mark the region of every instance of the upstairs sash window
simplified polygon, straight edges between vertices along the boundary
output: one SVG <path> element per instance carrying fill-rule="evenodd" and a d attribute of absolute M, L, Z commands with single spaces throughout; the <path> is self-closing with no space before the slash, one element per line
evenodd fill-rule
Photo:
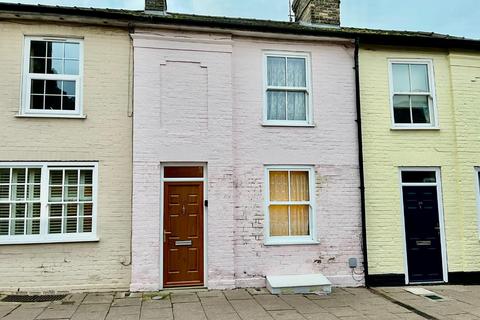
<path fill-rule="evenodd" d="M 35 38 L 27 37 L 25 41 L 25 48 L 23 99 L 22 112 L 25 114 L 34 114 L 46 116 L 51 115 L 81 115 L 81 98 L 80 94 L 82 87 L 82 42 L 77 39 L 61 39 Z"/>
<path fill-rule="evenodd" d="M 434 104 L 435 100 L 433 86 L 433 74 L 430 62 L 420 61 L 410 61 L 412 60 L 402 61 L 397 60 L 391 63 L 392 92 L 393 122 L 395 126 L 402 127 L 434 127 L 436 122 Z"/>
<path fill-rule="evenodd" d="M 310 112 L 309 99 L 310 89 L 308 69 L 308 62 L 308 56 L 282 55 L 266 54 L 266 111 L 265 120 L 266 124 L 292 125 L 299 124 L 310 124 Z"/>

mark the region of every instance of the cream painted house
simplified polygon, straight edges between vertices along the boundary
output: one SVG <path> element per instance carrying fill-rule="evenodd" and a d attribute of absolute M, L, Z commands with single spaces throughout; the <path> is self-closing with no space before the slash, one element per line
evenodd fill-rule
<path fill-rule="evenodd" d="M 369 276 L 368 283 L 372 285 L 396 285 L 426 283 L 461 283 L 472 284 L 480 282 L 480 222 L 479 217 L 480 115 L 478 104 L 480 100 L 480 41 L 467 40 L 450 37 L 439 37 L 422 34 L 399 34 L 396 42 L 392 39 L 381 44 L 374 39 L 366 39 L 360 46 L 360 91 L 361 95 L 365 183 L 367 247 Z"/>
<path fill-rule="evenodd" d="M 0 125 L 1 129 L 0 166 L 0 292 L 27 292 L 84 290 L 88 291 L 128 289 L 130 281 L 130 254 L 132 159 L 131 60 L 129 35 L 127 28 L 110 26 L 97 18 L 89 18 L 78 12 L 65 15 L 60 8 L 0 4 Z"/>

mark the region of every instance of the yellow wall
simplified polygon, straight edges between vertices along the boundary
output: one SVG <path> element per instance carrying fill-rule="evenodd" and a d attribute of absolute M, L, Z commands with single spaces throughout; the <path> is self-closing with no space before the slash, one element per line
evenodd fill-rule
<path fill-rule="evenodd" d="M 474 170 L 474 166 L 480 165 L 480 79 L 472 83 L 480 74 L 480 55 L 475 56 L 460 52 L 451 53 L 447 50 L 403 49 L 375 46 L 364 46 L 360 52 L 360 64 L 363 140 L 366 193 L 366 209 L 367 245 L 370 274 L 404 274 L 404 247 L 400 191 L 399 166 L 427 166 L 440 167 L 447 246 L 448 272 L 466 271 L 480 271 L 480 246 L 477 230 L 476 188 Z M 439 130 L 392 130 L 388 66 L 388 60 L 394 58 L 430 59 L 433 61 Z"/>
<path fill-rule="evenodd" d="M 99 185 L 98 190 L 98 230 L 99 242 L 84 243 L 11 245 L 0 245 L 0 291 L 57 290 L 75 290 L 128 289 L 130 280 L 130 266 L 131 190 L 131 124 L 129 115 L 130 41 L 127 30 L 79 26 L 50 25 L 43 23 L 18 22 L 0 22 L 0 56 L 2 61 L 0 65 L 0 161 L 19 160 L 98 160 Z M 19 112 L 24 35 L 47 35 L 84 37 L 84 71 L 83 104 L 87 119 L 57 119 L 21 118 L 15 117 Z"/>

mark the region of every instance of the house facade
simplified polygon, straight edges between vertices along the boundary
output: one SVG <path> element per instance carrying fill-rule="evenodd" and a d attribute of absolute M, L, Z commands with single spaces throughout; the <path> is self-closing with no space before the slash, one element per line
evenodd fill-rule
<path fill-rule="evenodd" d="M 106 26 L 104 22 L 94 22 L 74 14 L 62 15 L 51 8 L 2 4 L 0 8 L 0 54 L 2 61 L 0 68 L 0 121 L 2 146 L 0 152 L 0 292 L 31 292 L 83 290 L 91 291 L 128 289 L 130 280 L 131 168 L 131 142 L 132 132 L 130 82 L 130 41 L 127 29 Z M 104 50 L 107 42 L 110 50 Z"/>
<path fill-rule="evenodd" d="M 378 45 L 366 43 L 360 47 L 360 80 L 361 90 L 366 209 L 367 250 L 370 285 L 407 284 L 440 282 L 457 283 L 477 283 L 480 267 L 479 218 L 478 139 L 480 114 L 477 107 L 480 96 L 480 56 L 477 49 L 472 51 L 472 44 L 447 43 L 439 40 L 436 48 L 422 44 L 415 46 Z"/>
<path fill-rule="evenodd" d="M 280 29 L 286 25 L 249 20 L 213 18 L 203 20 L 199 17 L 170 26 L 166 19 L 149 27 L 137 27 L 132 35 L 134 51 L 134 99 L 132 273 L 131 290 L 155 290 L 171 287 L 196 285 L 217 288 L 265 286 L 265 277 L 271 275 L 296 275 L 322 273 L 335 285 L 352 286 L 362 285 L 361 223 L 353 40 L 345 37 L 312 37 L 293 26 L 287 31 Z M 349 267 L 350 258 L 357 266 Z M 316 29 L 303 28 L 313 33 Z"/>

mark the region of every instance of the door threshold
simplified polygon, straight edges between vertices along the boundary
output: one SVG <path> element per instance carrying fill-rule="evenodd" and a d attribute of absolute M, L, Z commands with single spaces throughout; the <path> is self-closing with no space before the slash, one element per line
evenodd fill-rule
<path fill-rule="evenodd" d="M 188 286 L 186 287 L 180 287 L 164 288 L 161 290 L 162 292 L 177 293 L 188 293 L 203 292 L 208 291 L 208 288 L 204 286 Z"/>
<path fill-rule="evenodd" d="M 421 285 L 423 286 L 428 285 L 435 285 L 444 284 L 448 284 L 448 282 L 441 280 L 440 281 L 436 281 L 422 282 L 411 282 L 406 285 L 410 286 L 414 286 Z"/>

